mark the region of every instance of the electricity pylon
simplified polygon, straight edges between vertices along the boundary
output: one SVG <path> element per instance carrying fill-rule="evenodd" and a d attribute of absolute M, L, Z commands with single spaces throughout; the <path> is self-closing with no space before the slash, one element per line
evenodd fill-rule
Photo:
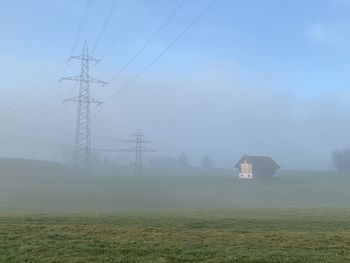
<path fill-rule="evenodd" d="M 143 144 L 147 143 L 151 143 L 151 141 L 147 140 L 144 139 L 145 135 L 140 131 L 136 132 L 138 133 L 132 135 L 133 139 L 125 141 L 126 142 L 135 144 L 135 147 L 132 148 L 119 150 L 119 151 L 128 152 L 135 152 L 135 175 L 139 175 L 138 176 L 142 175 L 142 154 L 145 152 L 155 152 L 155 150 L 144 147 Z"/>
<path fill-rule="evenodd" d="M 76 129 L 74 150 L 73 161 L 73 168 L 83 173 L 90 174 L 91 170 L 91 147 L 90 134 L 91 130 L 90 121 L 90 104 L 101 104 L 101 102 L 95 99 L 90 96 L 90 83 L 93 83 L 105 85 L 106 83 L 90 76 L 89 71 L 89 66 L 90 62 L 98 62 L 100 61 L 90 56 L 88 50 L 87 42 L 85 40 L 83 47 L 82 55 L 74 56 L 70 57 L 69 61 L 72 59 L 76 59 L 81 61 L 81 72 L 79 76 L 68 77 L 64 77 L 60 80 L 65 80 L 76 81 L 80 82 L 79 95 L 75 97 L 67 99 L 63 102 L 71 101 L 70 102 L 78 102 Z"/>

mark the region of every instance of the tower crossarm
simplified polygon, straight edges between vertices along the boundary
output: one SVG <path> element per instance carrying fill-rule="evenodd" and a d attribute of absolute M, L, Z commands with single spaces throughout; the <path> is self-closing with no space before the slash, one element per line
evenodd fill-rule
<path fill-rule="evenodd" d="M 98 84 L 102 84 L 104 86 L 108 84 L 108 82 L 103 81 L 93 77 L 91 77 L 89 78 L 90 82 L 91 83 Z"/>
<path fill-rule="evenodd" d="M 136 142 L 145 143 L 153 143 L 151 141 L 145 140 L 139 139 L 141 140 L 134 139 L 136 140 L 126 140 L 123 142 L 132 143 L 138 143 Z"/>
<path fill-rule="evenodd" d="M 72 76 L 70 77 L 63 77 L 58 81 L 60 82 L 64 80 L 75 81 L 81 82 L 82 80 L 81 76 Z M 108 84 L 108 82 L 105 82 L 96 78 L 92 77 L 89 77 L 89 83 L 98 84 L 102 84 L 104 86 Z"/>
<path fill-rule="evenodd" d="M 77 97 L 70 98 L 63 101 L 63 103 L 70 102 L 82 102 L 82 97 L 80 96 L 75 96 Z M 93 98 L 88 99 L 90 100 L 85 101 L 85 102 L 93 104 L 95 104 L 99 105 L 103 103 L 103 102 L 97 100 Z"/>
<path fill-rule="evenodd" d="M 100 105 L 104 103 L 94 98 L 90 98 L 90 103 Z"/>
<path fill-rule="evenodd" d="M 88 61 L 98 63 L 102 60 L 98 59 L 97 59 L 91 56 L 77 55 L 79 56 L 72 56 L 67 60 L 68 62 L 72 60 L 72 59 L 83 60 L 90 60 Z"/>
<path fill-rule="evenodd" d="M 140 150 L 143 152 L 156 152 L 156 150 L 147 148 L 141 148 Z"/>
<path fill-rule="evenodd" d="M 58 81 L 60 82 L 64 80 L 75 81 L 76 81 L 80 82 L 81 80 L 81 76 L 73 76 L 69 77 L 63 77 Z"/>

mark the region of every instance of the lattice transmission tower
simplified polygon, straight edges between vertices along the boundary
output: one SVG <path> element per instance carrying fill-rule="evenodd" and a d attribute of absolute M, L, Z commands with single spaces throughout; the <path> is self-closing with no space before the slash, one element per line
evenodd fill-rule
<path fill-rule="evenodd" d="M 94 58 L 89 55 L 87 42 L 85 40 L 83 47 L 82 54 L 77 56 L 70 57 L 68 61 L 76 59 L 81 61 L 81 72 L 79 76 L 68 77 L 64 77 L 60 80 L 65 80 L 76 81 L 80 83 L 79 90 L 79 95 L 75 97 L 67 99 L 63 102 L 71 101 L 69 102 L 77 102 L 78 104 L 76 128 L 73 161 L 73 168 L 83 173 L 90 174 L 91 172 L 91 142 L 90 135 L 91 131 L 90 120 L 90 109 L 91 104 L 101 104 L 101 102 L 95 99 L 90 96 L 90 84 L 92 83 L 105 85 L 107 83 L 90 76 L 89 69 L 90 62 L 99 62 L 99 60 Z"/>
<path fill-rule="evenodd" d="M 124 141 L 126 142 L 135 144 L 135 147 L 131 147 L 133 148 L 119 150 L 119 151 L 128 152 L 135 152 L 135 175 L 142 175 L 142 156 L 144 152 L 155 152 L 155 150 L 153 149 L 148 148 L 144 147 L 144 144 L 152 142 L 148 140 L 145 140 L 145 135 L 141 131 L 137 131 L 137 133 L 132 135 L 133 139 Z"/>

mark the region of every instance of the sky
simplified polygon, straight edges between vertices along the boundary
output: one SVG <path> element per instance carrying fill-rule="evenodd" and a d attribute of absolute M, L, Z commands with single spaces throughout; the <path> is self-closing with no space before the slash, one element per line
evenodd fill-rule
<path fill-rule="evenodd" d="M 104 105 L 92 108 L 92 145 L 96 148 L 126 148 L 122 141 L 139 129 L 145 132 L 157 150 L 156 156 L 177 156 L 184 151 L 192 164 L 199 165 L 203 154 L 209 154 L 216 166 L 232 168 L 242 154 L 271 155 L 284 169 L 332 169 L 331 152 L 336 149 L 349 148 L 350 88 L 350 0 L 265 0 L 220 0 L 158 60 L 133 83 L 114 96 L 116 92 L 133 78 L 178 36 L 210 4 L 210 0 L 159 1 L 155 0 L 120 0 L 92 56 L 102 59 L 98 65 L 91 64 L 90 73 L 95 77 L 110 82 L 106 87 L 92 86 L 91 93 L 97 100 L 106 101 Z M 17 156 L 39 158 L 56 158 L 60 146 L 73 144 L 76 113 L 76 105 L 61 102 L 77 93 L 77 86 L 67 82 L 56 82 L 63 76 L 79 75 L 79 61 L 66 62 L 71 55 L 80 53 L 85 39 L 92 51 L 113 1 L 75 0 L 48 1 L 40 0 L 28 1 L 18 0 L 1 2 L 0 29 L 1 34 L 0 51 L 2 60 L 0 74 L 2 80 L 0 106 L 1 111 L 0 138 L 3 146 L 0 152 L 2 156 Z M 132 62 L 125 66 L 164 23 L 162 29 Z"/>

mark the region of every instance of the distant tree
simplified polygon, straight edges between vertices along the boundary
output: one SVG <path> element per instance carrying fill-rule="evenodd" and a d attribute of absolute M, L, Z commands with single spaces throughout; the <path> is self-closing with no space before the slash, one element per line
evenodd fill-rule
<path fill-rule="evenodd" d="M 183 153 L 181 153 L 178 158 L 177 161 L 177 163 L 179 166 L 186 167 L 188 166 L 188 163 L 186 155 Z"/>
<path fill-rule="evenodd" d="M 346 149 L 348 150 L 339 151 L 341 150 L 336 150 L 332 152 L 332 158 L 336 169 L 341 172 L 350 172 L 350 150 Z"/>
<path fill-rule="evenodd" d="M 211 158 L 207 155 L 204 155 L 202 159 L 202 164 L 203 168 L 212 168 L 212 162 Z"/>
<path fill-rule="evenodd" d="M 148 164 L 150 167 L 165 168 L 171 168 L 176 167 L 177 161 L 175 158 L 169 157 L 149 157 L 151 158 L 147 158 Z"/>
<path fill-rule="evenodd" d="M 110 165 L 109 158 L 106 156 L 104 156 L 104 164 L 105 166 L 109 166 Z"/>

